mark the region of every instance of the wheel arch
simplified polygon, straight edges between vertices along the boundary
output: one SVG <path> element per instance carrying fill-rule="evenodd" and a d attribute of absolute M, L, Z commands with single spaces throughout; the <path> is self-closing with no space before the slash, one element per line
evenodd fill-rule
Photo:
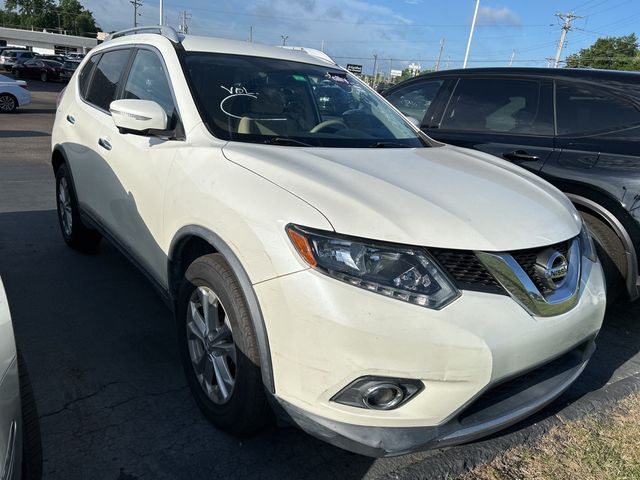
<path fill-rule="evenodd" d="M 174 236 L 169 249 L 167 278 L 170 297 L 175 309 L 179 286 L 184 273 L 192 261 L 201 256 L 214 253 L 220 253 L 230 266 L 240 285 L 248 306 L 258 345 L 260 356 L 260 365 L 263 382 L 268 392 L 274 394 L 275 388 L 269 343 L 265 324 L 257 296 L 247 273 L 236 255 L 223 239 L 215 233 L 203 227 L 196 225 L 188 225 L 181 228 Z"/>
<path fill-rule="evenodd" d="M 51 163 L 54 173 L 54 175 L 62 164 L 68 164 L 64 151 L 61 146 L 56 146 L 53 150 L 51 158 Z"/>
<path fill-rule="evenodd" d="M 605 192 L 584 185 L 567 182 L 554 182 L 554 184 L 566 194 L 579 211 L 585 211 L 599 218 L 617 235 L 624 247 L 627 260 L 627 277 L 625 281 L 626 290 L 631 300 L 640 297 L 640 285 L 638 285 L 639 259 L 638 253 L 640 242 L 640 227 L 636 222 L 618 201 Z"/>

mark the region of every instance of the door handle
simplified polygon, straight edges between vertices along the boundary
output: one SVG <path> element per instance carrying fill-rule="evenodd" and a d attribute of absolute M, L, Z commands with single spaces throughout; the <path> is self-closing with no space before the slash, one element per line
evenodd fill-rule
<path fill-rule="evenodd" d="M 70 114 L 66 116 L 66 120 L 71 124 L 75 124 L 76 119 L 75 118 L 73 115 Z"/>
<path fill-rule="evenodd" d="M 540 159 L 540 157 L 535 155 L 530 155 L 524 150 L 515 150 L 515 151 L 503 153 L 503 158 L 512 161 L 516 162 L 521 161 L 536 161 Z"/>
<path fill-rule="evenodd" d="M 112 148 L 112 146 L 109 141 L 105 138 L 100 137 L 98 141 L 98 145 L 102 147 L 107 150 L 111 150 Z"/>

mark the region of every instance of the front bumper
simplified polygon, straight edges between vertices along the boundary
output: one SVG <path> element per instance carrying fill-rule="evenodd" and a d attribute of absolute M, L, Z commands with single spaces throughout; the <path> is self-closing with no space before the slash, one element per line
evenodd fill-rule
<path fill-rule="evenodd" d="M 314 415 L 284 401 L 280 400 L 281 416 L 315 437 L 341 448 L 360 454 L 375 457 L 390 457 L 432 448 L 437 448 L 469 442 L 491 434 L 514 424 L 539 410 L 562 394 L 581 374 L 595 349 L 595 342 L 591 339 L 546 365 L 508 381 L 490 387 L 473 402 L 452 419 L 442 425 L 421 427 L 382 427 L 353 425 L 334 421 Z"/>
<path fill-rule="evenodd" d="M 601 326 L 606 303 L 603 274 L 599 265 L 594 264 L 587 277 L 582 280 L 580 298 L 576 306 L 566 313 L 552 317 L 533 317 L 508 296 L 465 291 L 461 298 L 440 311 L 430 310 L 362 290 L 309 270 L 274 279 L 254 286 L 262 309 L 269 337 L 277 402 L 282 408 L 283 416 L 313 435 L 344 448 L 367 455 L 382 456 L 397 455 L 426 448 L 465 442 L 491 433 L 516 422 L 541 408 L 569 387 L 584 368 L 594 348 L 593 340 Z M 425 389 L 396 410 L 378 411 L 339 404 L 330 399 L 346 385 L 363 376 L 381 376 L 421 380 Z M 504 398 L 494 395 L 499 384 L 509 394 Z M 515 390 L 505 389 L 515 378 L 520 383 Z"/>

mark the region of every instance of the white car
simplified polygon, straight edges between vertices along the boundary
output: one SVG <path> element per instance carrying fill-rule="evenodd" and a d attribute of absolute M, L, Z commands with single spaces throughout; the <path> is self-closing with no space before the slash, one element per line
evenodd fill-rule
<path fill-rule="evenodd" d="M 422 134 L 385 100 L 352 75 L 320 55 L 230 40 L 178 35 L 172 29 L 158 27 L 119 32 L 89 53 L 72 79 L 58 106 L 52 137 L 52 163 L 57 181 L 57 201 L 62 237 L 73 249 L 94 250 L 104 235 L 142 270 L 174 310 L 185 372 L 199 407 L 218 427 L 236 434 L 258 429 L 269 417 L 269 408 L 322 440 L 367 455 L 392 455 L 471 440 L 517 422 L 554 399 L 578 377 L 592 353 L 606 305 L 602 271 L 586 228 L 568 198 L 545 181 L 490 155 L 437 143 Z"/>
<path fill-rule="evenodd" d="M 25 365 L 16 348 L 10 311 L 3 284 L 0 278 L 0 480 L 34 480 L 41 477 L 42 466 L 40 437 L 37 412 Z"/>
<path fill-rule="evenodd" d="M 5 113 L 10 113 L 15 111 L 19 107 L 25 106 L 31 103 L 31 93 L 28 89 L 27 81 L 19 80 L 15 80 L 0 74 L 0 112 Z"/>

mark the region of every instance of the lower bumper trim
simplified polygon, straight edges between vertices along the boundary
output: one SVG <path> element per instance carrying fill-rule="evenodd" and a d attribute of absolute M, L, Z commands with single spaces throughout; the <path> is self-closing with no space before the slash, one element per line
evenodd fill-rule
<path fill-rule="evenodd" d="M 375 457 L 395 456 L 432 448 L 437 448 L 470 442 L 510 426 L 538 411 L 562 394 L 581 374 L 595 350 L 595 341 L 591 339 L 553 361 L 525 374 L 492 387 L 447 422 L 438 426 L 420 427 L 381 427 L 353 425 L 330 420 L 305 411 L 279 398 L 280 412 L 287 421 L 296 425 L 308 433 L 335 446 L 363 455 Z"/>

